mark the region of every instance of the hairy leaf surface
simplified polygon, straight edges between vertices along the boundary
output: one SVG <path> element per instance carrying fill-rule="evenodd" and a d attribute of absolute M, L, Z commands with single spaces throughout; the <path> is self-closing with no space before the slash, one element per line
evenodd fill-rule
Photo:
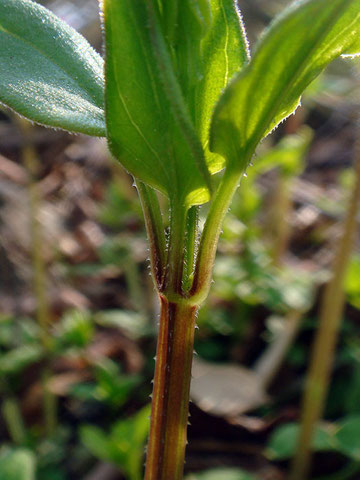
<path fill-rule="evenodd" d="M 240 12 L 237 7 L 234 0 L 211 0 L 212 25 L 203 41 L 201 54 L 204 67 L 203 79 L 198 88 L 196 93 L 198 116 L 196 123 L 205 149 L 206 160 L 212 174 L 224 168 L 224 158 L 209 150 L 208 146 L 211 117 L 216 103 L 221 93 L 235 74 L 249 61 L 249 53 L 245 31 Z"/>
<path fill-rule="evenodd" d="M 202 60 L 201 51 L 202 40 L 211 26 L 211 12 L 209 0 L 177 0 L 179 4 L 179 10 L 177 22 L 177 34 L 172 47 L 174 62 L 180 84 L 192 118 L 194 122 L 196 117 L 197 97 L 197 88 L 199 84 L 203 80 L 204 65 Z M 165 0 L 164 5 L 168 2 Z"/>
<path fill-rule="evenodd" d="M 181 89 L 175 74 L 171 55 L 165 42 L 155 7 L 151 1 L 143 0 L 105 0 L 103 4 L 104 14 L 106 59 L 106 108 L 107 134 L 110 148 L 115 157 L 136 177 L 145 183 L 161 191 L 171 198 L 175 198 L 188 205 L 199 204 L 207 201 L 209 197 L 208 184 L 208 172 L 204 159 L 202 148 L 190 118 Z"/>
<path fill-rule="evenodd" d="M 201 140 L 205 153 L 206 162 L 211 173 L 215 173 L 224 167 L 224 159 L 220 155 L 210 152 L 208 147 L 211 116 L 218 98 L 231 79 L 249 60 L 249 54 L 244 26 L 235 0 L 171 0 L 162 0 L 162 22 L 165 35 L 169 40 L 172 58 L 190 114 Z"/>
<path fill-rule="evenodd" d="M 296 109 L 299 104 L 302 92 L 331 61 L 342 54 L 350 52 L 354 53 L 353 46 L 358 45 L 360 32 L 360 0 L 301 0 L 294 3 L 275 20 L 258 43 L 255 53 L 250 63 L 246 66 L 225 91 L 216 108 L 213 118 L 211 132 L 211 149 L 225 157 L 230 164 L 241 170 L 245 169 L 249 160 L 258 142 Z"/>
<path fill-rule="evenodd" d="M 342 55 L 344 57 L 348 57 L 348 56 L 352 57 L 356 57 L 360 55 L 360 34 L 355 41 L 351 46 L 351 47 L 346 50 Z"/>
<path fill-rule="evenodd" d="M 30 0 L 0 0 L 0 101 L 29 119 L 44 125 L 96 136 L 105 136 L 105 124 L 103 108 L 104 99 L 103 62 L 101 57 L 97 54 L 83 37 L 45 8 Z"/>

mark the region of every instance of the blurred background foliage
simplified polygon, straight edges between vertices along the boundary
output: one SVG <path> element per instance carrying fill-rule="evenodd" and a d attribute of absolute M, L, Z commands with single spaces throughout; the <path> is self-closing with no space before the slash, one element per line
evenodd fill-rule
<path fill-rule="evenodd" d="M 149 274 L 148 252 L 140 205 L 130 177 L 110 158 L 104 141 L 20 123 L 9 111 L 0 110 L 0 478 L 4 480 L 141 480 L 149 418 L 149 408 L 159 307 Z M 283 480 L 296 444 L 301 401 L 310 348 L 319 317 L 319 299 L 330 277 L 330 269 L 354 177 L 354 145 L 358 130 L 360 90 L 358 68 L 348 61 L 337 61 L 310 87 L 298 112 L 262 143 L 224 223 L 211 294 L 198 319 L 189 438 L 186 468 L 187 480 Z M 311 478 L 360 479 L 360 257 L 358 234 L 344 286 L 346 302 L 324 421 L 317 428 L 313 444 L 315 459 Z M 41 2 L 85 35 L 97 50 L 102 51 L 97 0 L 51 0 Z M 289 0 L 240 0 L 251 46 L 275 13 L 288 4 Z"/>

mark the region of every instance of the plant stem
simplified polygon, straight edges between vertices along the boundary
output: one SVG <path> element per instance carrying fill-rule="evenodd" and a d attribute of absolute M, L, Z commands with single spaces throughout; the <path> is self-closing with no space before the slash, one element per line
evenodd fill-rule
<path fill-rule="evenodd" d="M 45 264 L 43 255 L 42 236 L 41 226 L 38 217 L 40 200 L 36 182 L 36 178 L 38 171 L 38 162 L 35 150 L 31 140 L 31 131 L 32 127 L 30 123 L 22 119 L 17 119 L 19 125 L 23 135 L 24 143 L 22 150 L 24 164 L 29 174 L 29 183 L 28 187 L 29 195 L 31 239 L 32 243 L 32 256 L 34 283 L 34 291 L 37 305 L 36 314 L 37 320 L 41 330 L 41 340 L 43 347 L 47 354 L 46 364 L 42 373 L 44 420 L 46 431 L 49 435 L 53 433 L 57 424 L 57 397 L 50 391 L 49 384 L 51 373 L 49 362 L 52 354 L 51 350 L 52 340 L 49 330 L 49 313 L 48 302 L 46 296 L 46 283 Z"/>
<path fill-rule="evenodd" d="M 196 210 L 190 211 L 180 202 L 173 198 L 170 202 L 170 234 L 165 282 L 160 291 L 161 308 L 160 329 L 158 338 L 150 432 L 145 475 L 145 480 L 182 480 L 188 418 L 188 411 L 195 324 L 196 315 L 200 305 L 205 299 L 210 288 L 213 263 L 223 220 L 238 184 L 241 174 L 236 171 L 226 171 L 210 209 L 203 233 L 196 266 L 193 285 L 188 293 L 187 289 L 191 282 L 193 262 L 195 254 L 196 228 L 197 220 Z M 184 268 L 185 258 L 187 263 Z"/>
<path fill-rule="evenodd" d="M 189 209 L 187 217 L 187 225 L 185 243 L 184 254 L 185 254 L 183 275 L 184 291 L 186 292 L 190 289 L 193 279 L 194 268 L 194 264 L 196 253 L 198 230 L 199 212 L 199 208 L 196 206 L 194 206 Z"/>
<path fill-rule="evenodd" d="M 146 465 L 145 480 L 182 480 L 188 418 L 188 410 L 195 323 L 198 307 L 184 300 L 174 303 L 167 300 L 165 296 L 160 295 L 161 307 L 160 329 L 158 338 L 151 419 L 151 423 Z"/>
<path fill-rule="evenodd" d="M 2 411 L 3 415 L 11 440 L 17 445 L 22 445 L 25 443 L 26 435 L 26 431 L 23 420 L 19 403 L 16 397 L 12 396 L 8 396 L 8 397 L 4 399 L 2 406 Z"/>
<path fill-rule="evenodd" d="M 303 480 L 307 478 L 310 467 L 312 438 L 317 421 L 321 418 L 323 412 L 330 381 L 331 370 L 334 357 L 337 337 L 341 323 L 344 304 L 344 295 L 343 284 L 352 248 L 357 221 L 356 217 L 360 200 L 360 141 L 356 146 L 355 183 L 348 208 L 342 235 L 338 247 L 333 266 L 333 275 L 325 290 L 321 306 L 319 327 L 315 338 L 306 385 L 303 403 L 301 426 L 296 454 L 291 469 L 289 480 Z"/>
<path fill-rule="evenodd" d="M 158 289 L 160 288 L 163 282 L 164 271 L 166 259 L 165 257 L 166 249 L 166 245 L 163 222 L 162 216 L 158 200 L 155 191 L 140 181 L 136 181 L 136 184 L 140 199 L 141 204 L 143 211 L 150 248 L 150 259 L 153 277 Z"/>
<path fill-rule="evenodd" d="M 185 246 L 185 235 L 188 209 L 180 202 L 175 199 L 170 201 L 170 234 L 168 252 L 168 258 L 166 267 L 167 271 L 163 290 L 171 295 L 174 294 L 182 295 L 183 289 L 183 274 L 185 254 L 184 250 Z"/>
<path fill-rule="evenodd" d="M 230 169 L 225 172 L 210 208 L 205 224 L 201 239 L 196 265 L 193 284 L 190 293 L 193 298 L 196 299 L 196 303 L 200 305 L 206 298 L 210 289 L 213 266 L 215 259 L 218 241 L 221 231 L 224 218 L 228 210 L 234 194 L 238 186 L 241 176 L 238 172 Z"/>
<path fill-rule="evenodd" d="M 48 363 L 43 369 L 41 377 L 42 378 L 43 392 L 43 398 L 44 414 L 45 422 L 46 434 L 50 436 L 54 435 L 57 425 L 58 403 L 56 395 L 51 391 L 50 384 L 52 373 L 51 368 Z"/>

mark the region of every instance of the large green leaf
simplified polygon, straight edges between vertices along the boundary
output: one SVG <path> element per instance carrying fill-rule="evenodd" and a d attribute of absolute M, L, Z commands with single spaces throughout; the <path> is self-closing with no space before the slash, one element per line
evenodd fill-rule
<path fill-rule="evenodd" d="M 137 178 L 169 196 L 189 205 L 205 203 L 209 198 L 207 170 L 201 145 L 191 121 L 174 69 L 172 58 L 164 39 L 158 16 L 153 2 L 146 0 L 104 0 L 103 7 L 105 34 L 106 68 L 106 111 L 107 133 L 110 148 L 115 157 Z"/>
<path fill-rule="evenodd" d="M 301 0 L 295 2 L 276 19 L 259 42 L 251 62 L 246 66 L 225 91 L 216 108 L 213 118 L 211 130 L 211 150 L 223 156 L 240 171 L 246 168 L 248 162 L 258 142 L 296 109 L 299 104 L 302 92 L 317 75 L 334 59 L 344 53 L 354 53 L 353 46 L 357 46 L 360 33 L 360 0 Z"/>
<path fill-rule="evenodd" d="M 224 167 L 224 158 L 208 150 L 210 121 L 212 113 L 216 103 L 222 91 L 233 76 L 249 59 L 246 36 L 240 13 L 234 0 L 161 0 L 161 19 L 165 36 L 169 43 L 172 58 L 188 109 L 202 143 L 205 153 L 206 162 L 211 173 L 215 173 Z"/>
<path fill-rule="evenodd" d="M 204 68 L 203 79 L 196 91 L 197 107 L 198 112 L 196 122 L 205 151 L 207 163 L 212 174 L 224 168 L 224 158 L 208 149 L 211 116 L 216 103 L 221 93 L 235 74 L 249 61 L 249 53 L 245 31 L 240 12 L 237 7 L 235 0 L 211 0 L 212 25 L 202 43 L 201 55 Z"/>
<path fill-rule="evenodd" d="M 67 130 L 97 136 L 105 136 L 105 125 L 103 109 L 103 61 L 82 36 L 42 6 L 30 0 L 0 0 L 0 101 L 24 116 L 38 123 L 52 127 L 57 127 Z"/>

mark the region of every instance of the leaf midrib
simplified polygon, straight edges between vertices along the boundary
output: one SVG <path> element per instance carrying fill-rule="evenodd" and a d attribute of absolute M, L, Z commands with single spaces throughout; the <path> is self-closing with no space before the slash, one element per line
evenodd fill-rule
<path fill-rule="evenodd" d="M 120 89 L 120 84 L 116 64 L 117 62 L 114 61 L 114 70 L 116 89 L 118 93 L 120 99 L 126 113 L 131 123 L 139 134 L 152 154 L 154 155 L 158 162 L 159 167 L 167 181 L 167 189 L 169 189 L 171 182 L 166 168 L 164 168 L 163 162 L 157 152 L 154 148 L 149 142 L 146 138 L 141 129 L 133 119 L 128 108 L 124 98 Z M 153 76 L 147 60 L 146 61 L 146 68 L 151 79 L 151 84 L 153 92 L 160 111 L 161 107 L 154 82 Z M 146 50 L 144 50 L 144 46 L 142 40 L 141 35 L 138 36 L 140 40 L 141 48 L 145 58 L 147 59 Z M 136 26 L 136 20 L 131 13 L 132 18 L 132 22 L 135 26 L 134 30 L 138 33 Z M 115 15 L 110 15 L 109 21 L 111 25 L 111 31 L 113 31 L 112 24 L 112 18 L 115 18 Z M 110 0 L 108 3 L 108 7 L 112 12 L 113 8 L 113 4 Z M 131 6 L 128 12 L 132 12 Z M 132 155 L 136 158 L 136 155 Z"/>
<path fill-rule="evenodd" d="M 206 188 L 210 191 L 211 187 L 210 174 L 206 165 L 204 153 L 200 138 L 198 136 L 193 125 L 185 102 L 183 98 L 183 93 L 171 66 L 169 68 L 166 61 L 162 58 L 161 50 L 166 49 L 166 45 L 163 44 L 159 35 L 159 31 L 157 28 L 156 19 L 153 15 L 152 29 L 150 29 L 155 48 L 155 57 L 157 57 L 160 70 L 160 75 L 164 90 L 167 95 L 169 103 L 172 109 L 175 122 L 185 140 L 188 149 L 200 176 L 204 182 Z M 187 184 L 191 185 L 192 179 L 189 175 Z"/>
<path fill-rule="evenodd" d="M 225 62 L 225 68 L 224 81 L 223 88 L 225 88 L 228 82 L 229 68 L 229 61 L 228 54 L 227 50 L 229 41 L 229 25 L 227 15 L 225 9 L 223 0 L 221 0 L 221 7 L 225 25 L 225 42 L 223 50 L 224 54 Z"/>

